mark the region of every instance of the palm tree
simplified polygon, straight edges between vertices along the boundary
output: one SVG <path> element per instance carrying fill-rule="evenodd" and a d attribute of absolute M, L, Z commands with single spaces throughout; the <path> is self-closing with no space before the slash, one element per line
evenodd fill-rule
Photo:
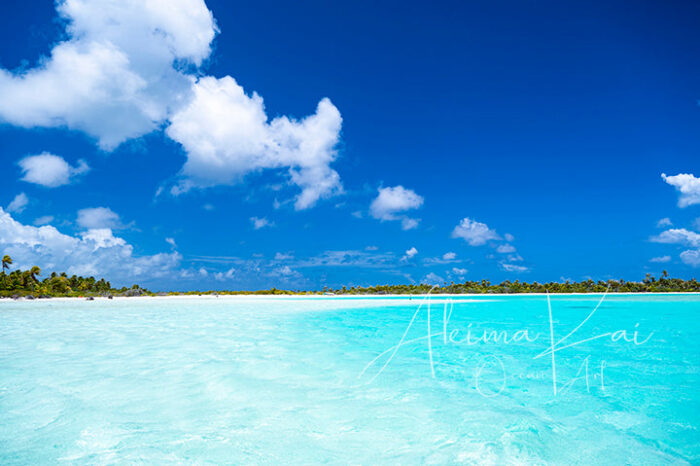
<path fill-rule="evenodd" d="M 4 287 L 6 287 L 6 275 L 5 270 L 9 268 L 9 264 L 10 266 L 13 262 L 10 256 L 8 255 L 4 255 L 1 262 L 2 266 L 3 284 Z"/>
<path fill-rule="evenodd" d="M 10 264 L 11 266 L 13 262 L 10 256 L 8 255 L 4 255 L 2 259 L 2 265 L 3 273 L 7 268 L 8 270 Z"/>
<path fill-rule="evenodd" d="M 32 281 L 32 290 L 34 290 L 34 284 L 38 282 L 37 275 L 41 275 L 41 269 L 37 266 L 33 266 L 29 272 L 29 275 Z"/>

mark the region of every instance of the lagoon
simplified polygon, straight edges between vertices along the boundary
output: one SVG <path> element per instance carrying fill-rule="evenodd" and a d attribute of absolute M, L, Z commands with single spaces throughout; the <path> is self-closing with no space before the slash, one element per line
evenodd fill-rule
<path fill-rule="evenodd" d="M 108 463 L 295 464 L 323 463 L 342 464 L 697 464 L 700 460 L 700 295 L 553 295 L 548 306 L 547 296 L 321 297 L 191 297 L 78 300 L 0 301 L 0 464 Z"/>

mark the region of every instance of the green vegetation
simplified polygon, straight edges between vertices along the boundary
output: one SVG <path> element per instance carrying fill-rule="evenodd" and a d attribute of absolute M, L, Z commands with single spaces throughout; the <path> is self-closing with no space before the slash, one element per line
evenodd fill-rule
<path fill-rule="evenodd" d="M 505 294 L 528 293 L 603 293 L 609 288 L 609 293 L 678 292 L 700 292 L 700 283 L 695 279 L 687 280 L 672 278 L 664 271 L 662 277 L 657 279 L 648 274 L 642 282 L 634 282 L 621 280 L 569 282 L 529 283 L 516 280 L 511 282 L 507 280 L 497 284 L 491 284 L 489 280 L 473 281 L 467 281 L 463 283 L 446 283 L 433 289 L 432 294 L 476 294 L 501 293 Z M 327 292 L 342 295 L 351 294 L 425 294 L 431 289 L 431 285 L 421 284 L 419 285 L 382 285 L 384 286 L 342 288 L 338 290 L 330 289 L 323 289 Z"/>
<path fill-rule="evenodd" d="M 66 273 L 58 274 L 54 272 L 43 280 L 38 280 L 42 270 L 35 265 L 28 270 L 15 270 L 9 273 L 7 271 L 13 262 L 10 256 L 4 255 L 1 262 L 2 266 L 2 272 L 0 272 L 0 297 L 22 297 L 26 296 L 39 297 L 55 297 L 108 296 L 112 295 L 119 296 L 136 296 L 152 294 L 147 290 L 140 288 L 137 284 L 130 288 L 113 289 L 110 283 L 103 279 L 97 280 L 93 277 L 82 277 L 74 275 L 69 278 Z"/>
<path fill-rule="evenodd" d="M 569 282 L 528 283 L 517 280 L 511 282 L 507 280 L 495 285 L 488 280 L 474 281 L 467 281 L 463 283 L 445 283 L 432 289 L 432 294 L 496 294 L 539 293 L 603 293 L 609 288 L 609 293 L 683 292 L 700 292 L 700 283 L 695 279 L 687 280 L 672 278 L 664 271 L 661 278 L 657 279 L 648 274 L 642 282 L 634 282 L 621 280 Z M 390 294 L 405 295 L 418 295 L 428 293 L 434 286 L 426 284 L 416 285 L 384 285 L 364 287 L 344 287 L 337 289 L 324 287 L 321 291 L 291 291 L 274 289 L 254 291 L 210 291 L 202 292 L 168 293 L 172 295 L 180 295 L 216 294 L 223 295 L 250 294 L 273 294 L 280 295 L 284 294 L 315 295 L 322 294 L 345 295 L 386 295 Z"/>
<path fill-rule="evenodd" d="M 428 293 L 433 287 L 427 284 L 409 285 L 385 285 L 334 289 L 325 287 L 319 291 L 282 290 L 276 289 L 249 291 L 198 291 L 153 293 L 134 284 L 131 288 L 114 289 L 109 282 L 103 279 L 97 280 L 93 277 L 68 276 L 64 273 L 58 274 L 54 273 L 40 281 L 41 270 L 37 265 L 26 271 L 16 270 L 6 273 L 13 261 L 6 254 L 2 259 L 2 272 L 0 272 L 0 297 L 20 297 L 25 296 L 42 297 L 139 296 L 172 295 L 329 295 L 384 295 L 388 294 L 409 295 L 416 295 Z M 610 293 L 633 292 L 637 293 L 656 292 L 700 292 L 700 283 L 695 278 L 688 280 L 670 278 L 665 270 L 658 279 L 648 274 L 641 283 L 621 280 L 569 282 L 528 283 L 517 280 L 493 284 L 488 280 L 445 283 L 432 289 L 432 294 L 487 294 L 503 293 L 507 294 L 526 293 L 603 293 L 609 288 Z"/>

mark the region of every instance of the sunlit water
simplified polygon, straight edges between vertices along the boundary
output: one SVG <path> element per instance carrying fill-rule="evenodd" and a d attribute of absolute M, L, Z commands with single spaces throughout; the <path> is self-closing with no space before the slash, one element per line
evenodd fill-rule
<path fill-rule="evenodd" d="M 557 347 L 556 355 L 542 354 L 553 344 L 546 296 L 454 297 L 445 310 L 446 297 L 432 298 L 429 326 L 433 337 L 428 339 L 428 308 L 424 306 L 406 331 L 421 300 L 368 298 L 200 298 L 75 301 L 59 300 L 24 302 L 0 300 L 0 464 L 196 463 L 201 464 L 276 464 L 299 463 L 364 464 L 700 464 L 700 296 L 608 296 L 594 315 Z M 555 343 L 576 328 L 598 304 L 599 296 L 552 296 L 552 331 Z M 499 331 L 499 341 L 479 341 L 485 331 Z M 609 335 L 579 344 L 574 343 L 603 334 Z M 404 345 L 392 350 L 405 334 Z"/>

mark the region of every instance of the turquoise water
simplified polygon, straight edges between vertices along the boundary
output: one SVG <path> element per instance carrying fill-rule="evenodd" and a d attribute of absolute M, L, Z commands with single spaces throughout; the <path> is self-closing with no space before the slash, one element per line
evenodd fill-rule
<path fill-rule="evenodd" d="M 0 464 L 99 464 L 112 463 L 283 464 L 291 463 L 374 464 L 700 464 L 700 296 L 607 296 L 593 315 L 577 329 L 601 300 L 599 296 L 552 296 L 550 322 L 546 296 L 437 297 L 417 311 L 421 299 L 267 298 L 205 298 L 96 300 L 0 301 Z M 483 341 L 484 331 L 496 331 L 498 339 Z M 577 330 L 555 347 L 554 359 L 548 349 L 572 331 Z"/>

